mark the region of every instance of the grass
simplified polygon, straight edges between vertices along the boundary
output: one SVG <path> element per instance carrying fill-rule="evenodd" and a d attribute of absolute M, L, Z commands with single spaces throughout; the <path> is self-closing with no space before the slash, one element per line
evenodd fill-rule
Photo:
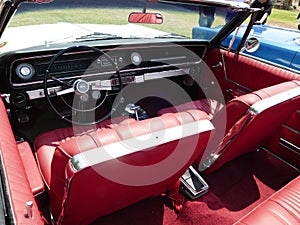
<path fill-rule="evenodd" d="M 131 11 L 139 11 L 142 9 L 118 8 L 114 8 L 114 14 L 111 14 L 111 9 L 96 9 L 94 8 L 89 10 L 88 15 L 86 10 L 82 9 L 62 10 L 58 9 L 54 10 L 46 10 L 42 13 L 38 11 L 25 12 L 16 14 L 17 20 L 13 19 L 9 26 L 16 26 L 32 24 L 55 23 L 62 21 L 67 22 L 74 22 L 74 16 L 76 19 L 76 23 L 88 23 L 111 24 L 127 24 L 127 17 Z M 178 11 L 169 10 L 162 12 L 164 19 L 164 23 L 161 25 L 146 25 L 148 26 L 157 29 L 183 35 L 190 37 L 192 28 L 193 27 L 198 25 L 198 12 Z M 298 12 L 294 10 L 286 10 L 274 9 L 268 19 L 267 24 L 289 28 L 297 29 L 298 23 L 300 23 L 296 18 L 298 14 Z M 224 23 L 224 19 L 216 18 L 214 25 L 216 25 Z M 186 18 L 183 21 L 182 18 Z"/>
<path fill-rule="evenodd" d="M 287 10 L 273 9 L 271 14 L 268 19 L 267 24 L 270 25 L 278 26 L 283 27 L 295 29 L 297 29 L 297 27 L 300 22 L 296 19 L 298 14 L 298 11 L 294 10 Z"/>

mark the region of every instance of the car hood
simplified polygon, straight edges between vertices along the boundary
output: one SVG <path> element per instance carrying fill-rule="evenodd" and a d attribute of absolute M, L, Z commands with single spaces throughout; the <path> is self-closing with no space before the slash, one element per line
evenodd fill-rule
<path fill-rule="evenodd" d="M 67 23 L 59 23 L 55 24 L 50 24 L 36 25 L 17 27 L 11 27 L 7 28 L 0 40 L 0 51 L 1 53 L 9 51 L 44 45 L 49 46 L 53 44 L 70 42 L 74 42 L 78 41 L 77 38 L 95 33 L 107 34 L 122 38 L 153 38 L 161 36 L 165 36 L 169 34 L 155 29 L 149 28 L 134 24 L 120 25 L 75 24 Z M 27 34 L 23 35 L 20 39 L 20 34 Z M 59 30 L 61 32 L 56 32 Z"/>
<path fill-rule="evenodd" d="M 271 43 L 276 43 L 276 46 L 281 46 L 291 50 L 296 51 L 300 49 L 300 31 L 291 29 L 265 25 L 254 25 L 249 36 L 256 37 L 262 42 Z M 246 28 L 244 25 L 241 29 L 242 34 Z"/>

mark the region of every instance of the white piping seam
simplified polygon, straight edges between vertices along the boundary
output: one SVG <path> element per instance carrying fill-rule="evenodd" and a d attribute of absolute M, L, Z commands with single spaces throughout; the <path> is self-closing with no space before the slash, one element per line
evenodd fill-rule
<path fill-rule="evenodd" d="M 93 166 L 107 161 L 131 154 L 137 152 L 151 148 L 173 141 L 177 140 L 204 132 L 209 131 L 214 129 L 213 124 L 208 120 L 202 120 L 164 129 L 164 130 L 153 132 L 149 134 L 142 135 L 132 138 L 103 146 L 80 153 L 72 157 L 69 162 L 75 171 L 79 171 L 85 168 Z"/>
<path fill-rule="evenodd" d="M 296 97 L 300 95 L 300 87 L 297 87 L 292 89 L 275 95 L 259 101 L 260 102 L 255 103 L 249 108 L 249 112 L 255 115 L 259 114 L 260 113 L 269 108 L 291 99 Z"/>

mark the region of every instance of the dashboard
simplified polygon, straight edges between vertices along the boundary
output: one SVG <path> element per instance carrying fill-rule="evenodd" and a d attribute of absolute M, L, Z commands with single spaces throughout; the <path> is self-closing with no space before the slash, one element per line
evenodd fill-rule
<path fill-rule="evenodd" d="M 7 101 L 14 102 L 21 102 L 22 98 L 26 98 L 31 100 L 45 97 L 43 87 L 46 71 L 49 71 L 50 76 L 55 76 L 57 79 L 65 81 L 77 79 L 83 79 L 88 81 L 97 80 L 95 84 L 99 90 L 113 90 L 118 84 L 118 80 L 115 75 L 117 70 L 120 72 L 123 86 L 129 83 L 139 83 L 156 79 L 181 76 L 192 73 L 196 73 L 198 66 L 206 51 L 206 45 L 192 42 L 186 42 L 178 44 L 162 43 L 125 45 L 119 46 L 94 46 L 101 51 L 94 51 L 83 46 L 73 47 L 70 51 L 66 51 L 56 59 L 50 69 L 49 64 L 53 57 L 60 53 L 60 49 L 50 50 L 45 49 L 37 51 L 21 51 L 11 52 L 1 57 L 1 67 L 5 75 L 1 78 L 5 87 L 1 88 L 7 93 L 1 93 L 7 96 Z M 59 82 L 52 80 L 48 82 L 50 89 L 59 89 Z"/>

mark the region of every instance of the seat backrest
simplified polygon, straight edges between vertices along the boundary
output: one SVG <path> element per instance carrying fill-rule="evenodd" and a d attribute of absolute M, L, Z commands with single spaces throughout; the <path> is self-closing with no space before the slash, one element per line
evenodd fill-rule
<path fill-rule="evenodd" d="M 295 88 L 299 86 L 299 81 L 289 81 L 285 82 L 249 93 L 235 98 L 226 103 L 226 107 L 224 107 L 213 116 L 212 120 L 213 124 L 217 127 L 221 124 L 225 117 L 226 119 L 226 126 L 225 133 L 227 133 L 234 125 L 248 110 L 251 106 L 257 102 L 270 97 L 291 89 Z"/>
<path fill-rule="evenodd" d="M 300 81 L 291 81 L 283 83 L 271 87 L 265 88 L 242 97 L 245 99 L 251 95 L 251 97 L 256 96 L 261 99 L 252 104 L 246 111 L 232 126 L 228 131 L 215 152 L 211 156 L 214 160 L 211 165 L 205 165 L 210 168 L 206 172 L 210 172 L 218 168 L 228 161 L 232 160 L 232 159 L 249 151 L 252 151 L 261 146 L 300 106 Z M 227 111 L 227 118 L 234 114 L 234 108 Z M 217 125 L 215 124 L 217 130 Z"/>
<path fill-rule="evenodd" d="M 190 110 L 191 109 L 196 109 L 207 114 L 210 118 L 216 129 L 213 139 L 208 145 L 201 157 L 197 158 L 195 164 L 199 169 L 200 171 L 205 170 L 215 161 L 215 153 L 221 151 L 224 147 L 225 143 L 232 138 L 232 136 L 239 132 L 241 124 L 240 120 L 243 121 L 248 113 L 249 108 L 256 103 L 288 90 L 295 88 L 299 86 L 299 81 L 288 81 L 253 92 L 237 97 L 231 100 L 224 105 L 212 99 L 203 99 L 175 106 L 162 109 L 158 111 L 159 115 L 167 114 Z"/>
<path fill-rule="evenodd" d="M 181 176 L 198 156 L 202 153 L 213 129 L 211 122 L 201 113 L 191 111 L 168 115 L 158 117 L 129 123 L 130 124 L 115 125 L 110 129 L 102 129 L 72 138 L 60 143 L 52 160 L 52 165 L 56 164 L 51 173 L 51 177 L 56 177 L 66 174 L 59 179 L 54 182 L 64 182 L 49 189 L 50 202 L 54 208 L 60 204 L 60 214 L 53 215 L 63 224 L 88 224 L 97 218 L 111 213 L 146 198 L 159 195 L 172 189 Z M 65 183 L 63 197 L 60 190 L 55 190 L 55 187 L 61 187 Z"/>

